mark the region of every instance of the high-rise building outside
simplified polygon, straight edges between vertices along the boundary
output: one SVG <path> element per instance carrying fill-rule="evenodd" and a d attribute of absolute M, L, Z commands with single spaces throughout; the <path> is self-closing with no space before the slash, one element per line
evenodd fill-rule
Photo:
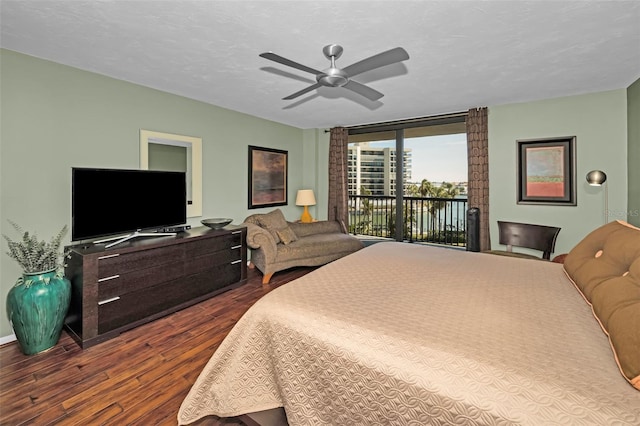
<path fill-rule="evenodd" d="M 348 144 L 348 195 L 375 195 L 396 196 L 396 149 L 389 147 L 379 147 L 373 146 L 366 142 Z M 406 147 L 403 151 L 403 188 L 405 189 L 411 179 L 411 149 Z M 361 193 L 361 188 L 365 188 L 365 194 Z"/>

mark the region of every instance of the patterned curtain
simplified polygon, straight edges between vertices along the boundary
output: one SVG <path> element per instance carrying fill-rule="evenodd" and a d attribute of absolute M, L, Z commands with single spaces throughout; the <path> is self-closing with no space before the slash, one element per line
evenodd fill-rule
<path fill-rule="evenodd" d="M 482 108 L 475 108 L 469 110 L 466 123 L 468 148 L 468 208 L 477 207 L 480 211 L 480 251 L 490 250 L 491 246 L 490 240 L 489 221 L 489 191 L 488 136 L 488 128 L 487 107 Z"/>
<path fill-rule="evenodd" d="M 329 176 L 328 199 L 328 220 L 337 220 L 342 224 L 344 232 L 347 232 L 348 216 L 348 199 L 347 164 L 348 136 L 348 130 L 342 127 L 338 127 L 330 129 L 329 163 L 328 178 Z"/>

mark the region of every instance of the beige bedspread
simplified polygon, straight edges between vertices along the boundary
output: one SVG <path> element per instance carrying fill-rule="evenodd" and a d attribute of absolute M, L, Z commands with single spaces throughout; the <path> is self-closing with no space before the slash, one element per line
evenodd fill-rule
<path fill-rule="evenodd" d="M 606 337 L 586 303 L 566 277 L 561 264 L 391 242 L 378 243 L 321 268 L 266 295 L 244 315 L 208 362 L 180 408 L 178 422 L 185 425 L 207 415 L 230 416 L 284 406 L 290 425 L 640 425 L 640 394 L 620 375 Z"/>

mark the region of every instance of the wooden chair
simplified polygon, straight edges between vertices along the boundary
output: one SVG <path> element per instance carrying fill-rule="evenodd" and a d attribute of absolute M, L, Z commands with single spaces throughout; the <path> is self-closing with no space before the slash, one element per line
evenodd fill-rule
<path fill-rule="evenodd" d="M 561 228 L 541 225 L 502 221 L 498 221 L 499 233 L 499 243 L 506 246 L 506 251 L 494 250 L 489 251 L 489 253 L 526 258 L 540 259 L 540 257 L 528 254 L 513 252 L 513 246 L 538 250 L 543 252 L 542 259 L 546 260 L 550 260 L 550 255 L 554 251 L 556 240 Z"/>

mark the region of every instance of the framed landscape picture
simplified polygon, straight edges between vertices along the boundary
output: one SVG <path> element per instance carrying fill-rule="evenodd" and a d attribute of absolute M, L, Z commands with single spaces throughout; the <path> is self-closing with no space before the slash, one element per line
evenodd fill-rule
<path fill-rule="evenodd" d="M 288 203 L 287 197 L 288 167 L 288 152 L 283 150 L 264 148 L 253 146 L 249 146 L 249 159 L 248 164 L 249 176 L 248 209 L 285 205 Z"/>
<path fill-rule="evenodd" d="M 576 136 L 517 141 L 517 204 L 526 204 L 567 205 L 572 206 L 577 205 L 576 196 Z"/>

